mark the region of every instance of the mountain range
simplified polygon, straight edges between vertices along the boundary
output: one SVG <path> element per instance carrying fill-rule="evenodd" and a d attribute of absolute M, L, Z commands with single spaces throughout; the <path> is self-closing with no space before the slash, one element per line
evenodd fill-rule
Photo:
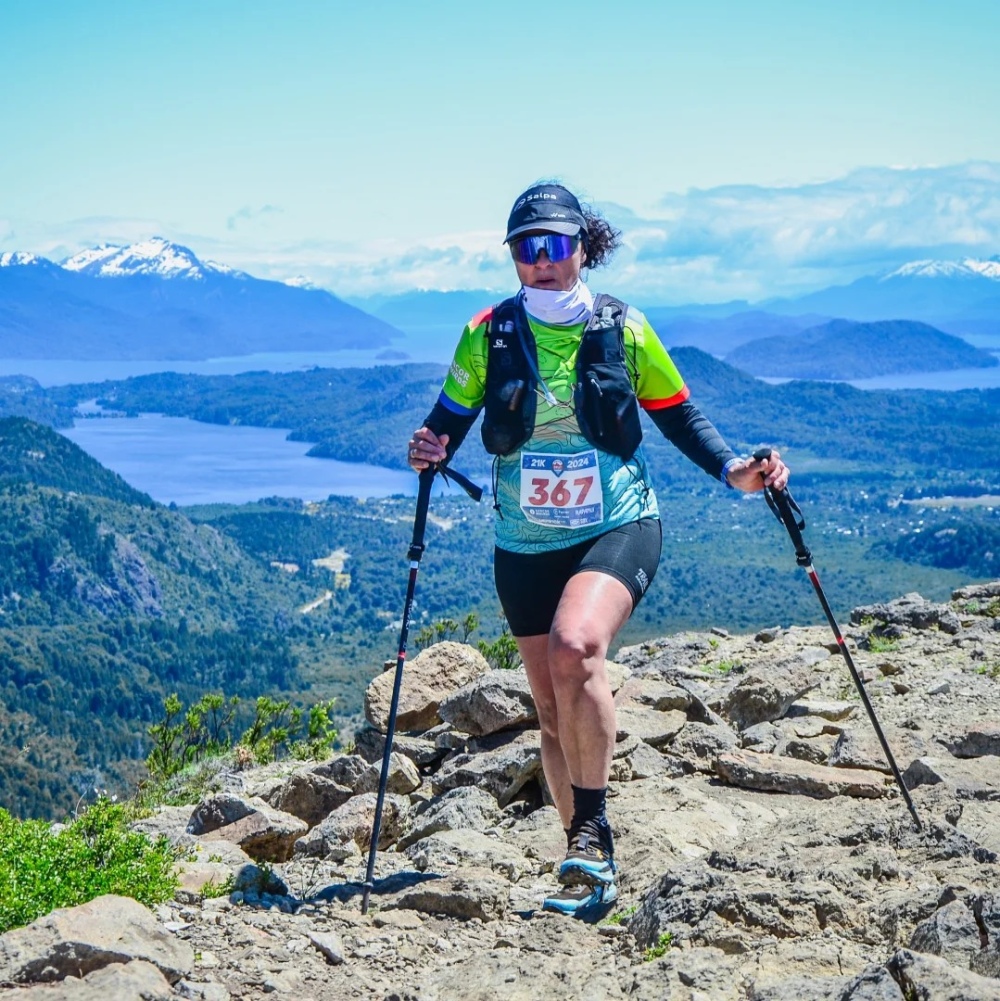
<path fill-rule="evenodd" d="M 0 358 L 100 360 L 191 360 L 265 352 L 328 351 L 386 346 L 403 334 L 386 322 L 369 315 L 324 290 L 258 279 L 226 266 L 201 260 L 189 249 L 158 237 L 125 247 L 105 246 L 82 252 L 60 263 L 25 253 L 0 254 Z"/>
<path fill-rule="evenodd" d="M 265 281 L 225 265 L 198 258 L 189 248 L 156 237 L 128 246 L 103 246 L 83 251 L 59 263 L 22 252 L 0 254 L 0 358 L 91 360 L 194 360 L 272 352 L 331 352 L 349 349 L 377 350 L 384 360 L 420 359 L 447 361 L 461 328 L 476 311 L 506 294 L 495 290 L 419 291 L 345 301 L 302 280 Z M 637 302 L 668 347 L 693 345 L 723 358 L 746 343 L 777 337 L 791 337 L 835 319 L 866 323 L 907 320 L 930 325 L 984 348 L 1000 349 L 1000 257 L 954 261 L 912 261 L 890 272 L 788 299 L 674 306 Z M 869 357 L 876 341 L 856 342 L 854 355 L 847 358 L 849 374 L 895 373 L 933 364 L 919 335 L 911 343 L 897 326 L 890 351 L 884 343 Z M 960 349 L 940 367 L 956 367 Z M 821 338 L 811 349 L 813 354 L 827 347 Z"/>

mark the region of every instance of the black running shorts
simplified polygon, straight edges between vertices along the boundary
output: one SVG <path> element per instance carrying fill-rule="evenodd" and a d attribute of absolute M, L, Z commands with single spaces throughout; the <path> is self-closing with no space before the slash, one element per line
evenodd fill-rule
<path fill-rule="evenodd" d="M 494 557 L 494 568 L 497 593 L 514 637 L 541 635 L 549 632 L 564 589 L 570 578 L 580 572 L 595 571 L 607 574 L 621 581 L 632 594 L 633 612 L 656 573 L 661 551 L 662 533 L 660 520 L 652 518 L 626 524 L 588 541 L 562 549 L 538 553 L 516 553 L 496 547 Z"/>

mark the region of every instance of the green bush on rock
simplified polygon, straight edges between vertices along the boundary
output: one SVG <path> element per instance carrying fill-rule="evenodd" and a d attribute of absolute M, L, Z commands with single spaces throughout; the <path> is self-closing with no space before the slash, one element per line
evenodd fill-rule
<path fill-rule="evenodd" d="M 178 885 L 173 869 L 177 854 L 164 837 L 151 841 L 146 835 L 130 830 L 128 809 L 105 798 L 99 799 L 61 830 L 39 820 L 19 821 L 0 808 L 0 933 L 29 923 L 55 909 L 79 905 L 104 894 L 112 893 L 131 897 L 148 906 L 170 899 Z"/>

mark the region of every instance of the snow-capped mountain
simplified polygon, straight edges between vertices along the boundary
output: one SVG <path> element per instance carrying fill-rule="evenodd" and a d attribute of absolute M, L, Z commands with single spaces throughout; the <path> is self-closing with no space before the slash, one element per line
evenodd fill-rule
<path fill-rule="evenodd" d="M 784 314 L 813 313 L 865 322 L 904 319 L 925 322 L 950 333 L 971 337 L 1000 337 L 1000 257 L 951 260 L 924 259 L 908 262 L 884 274 L 864 277 L 844 286 L 835 286 L 790 300 L 773 301 L 762 305 L 767 310 Z"/>
<path fill-rule="evenodd" d="M 244 273 L 211 261 L 202 261 L 188 248 L 158 236 L 148 240 L 126 246 L 106 245 L 83 251 L 61 262 L 62 268 L 96 277 L 112 277 L 117 278 L 138 275 L 154 275 L 162 277 L 202 280 L 209 274 L 224 274 L 239 278 L 247 277 Z"/>
<path fill-rule="evenodd" d="M 258 279 L 216 262 L 202 260 L 190 249 L 157 236 L 128 246 L 102 246 L 80 252 L 59 264 L 31 254 L 11 251 L 0 255 L 0 357 L 44 359 L 191 360 L 269 352 L 320 352 L 388 346 L 402 332 L 321 289 Z"/>
<path fill-rule="evenodd" d="M 48 263 L 47 259 L 38 257 L 34 254 L 23 252 L 4 252 L 0 254 L 0 267 L 23 267 Z"/>
<path fill-rule="evenodd" d="M 969 279 L 984 278 L 1000 281 L 1000 255 L 984 260 L 969 258 L 958 261 L 920 260 L 907 263 L 883 276 L 880 280 L 884 282 L 899 278 L 922 278 Z"/>

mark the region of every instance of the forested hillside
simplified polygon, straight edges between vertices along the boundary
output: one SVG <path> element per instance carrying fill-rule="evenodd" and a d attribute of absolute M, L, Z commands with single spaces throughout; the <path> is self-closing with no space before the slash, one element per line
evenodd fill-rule
<path fill-rule="evenodd" d="M 44 426 L 9 420 L 0 424 L 0 803 L 25 814 L 55 816 L 89 783 L 124 787 L 141 772 L 148 727 L 171 691 L 189 701 L 209 690 L 248 696 L 284 693 L 298 702 L 336 697 L 342 716 L 358 713 L 364 686 L 394 651 L 405 586 L 413 500 L 332 498 L 321 505 L 276 498 L 248 505 L 170 510 L 153 503 Z M 793 468 L 792 487 L 808 521 L 807 538 L 837 612 L 914 589 L 939 600 L 961 582 L 999 576 L 1000 391 L 874 393 L 814 382 L 769 386 L 692 348 L 672 352 L 700 404 L 738 450 L 764 443 L 781 447 Z M 784 532 L 757 497 L 730 493 L 690 464 L 648 424 L 646 442 L 664 524 L 664 553 L 657 579 L 621 638 L 625 643 L 690 627 L 757 628 L 764 624 L 820 622 L 822 613 L 796 565 Z M 433 365 L 215 378 L 160 376 L 48 392 L 55 409 L 98 396 L 119 409 L 160 411 L 218 421 L 292 427 L 331 454 L 400 466 L 409 433 L 433 402 L 443 372 Z M 494 638 L 502 627 L 492 583 L 492 510 L 454 491 L 434 497 L 413 622 L 414 641 L 423 626 L 475 612 L 483 622 L 477 637 Z M 489 467 L 474 430 L 455 464 L 482 473 Z"/>

